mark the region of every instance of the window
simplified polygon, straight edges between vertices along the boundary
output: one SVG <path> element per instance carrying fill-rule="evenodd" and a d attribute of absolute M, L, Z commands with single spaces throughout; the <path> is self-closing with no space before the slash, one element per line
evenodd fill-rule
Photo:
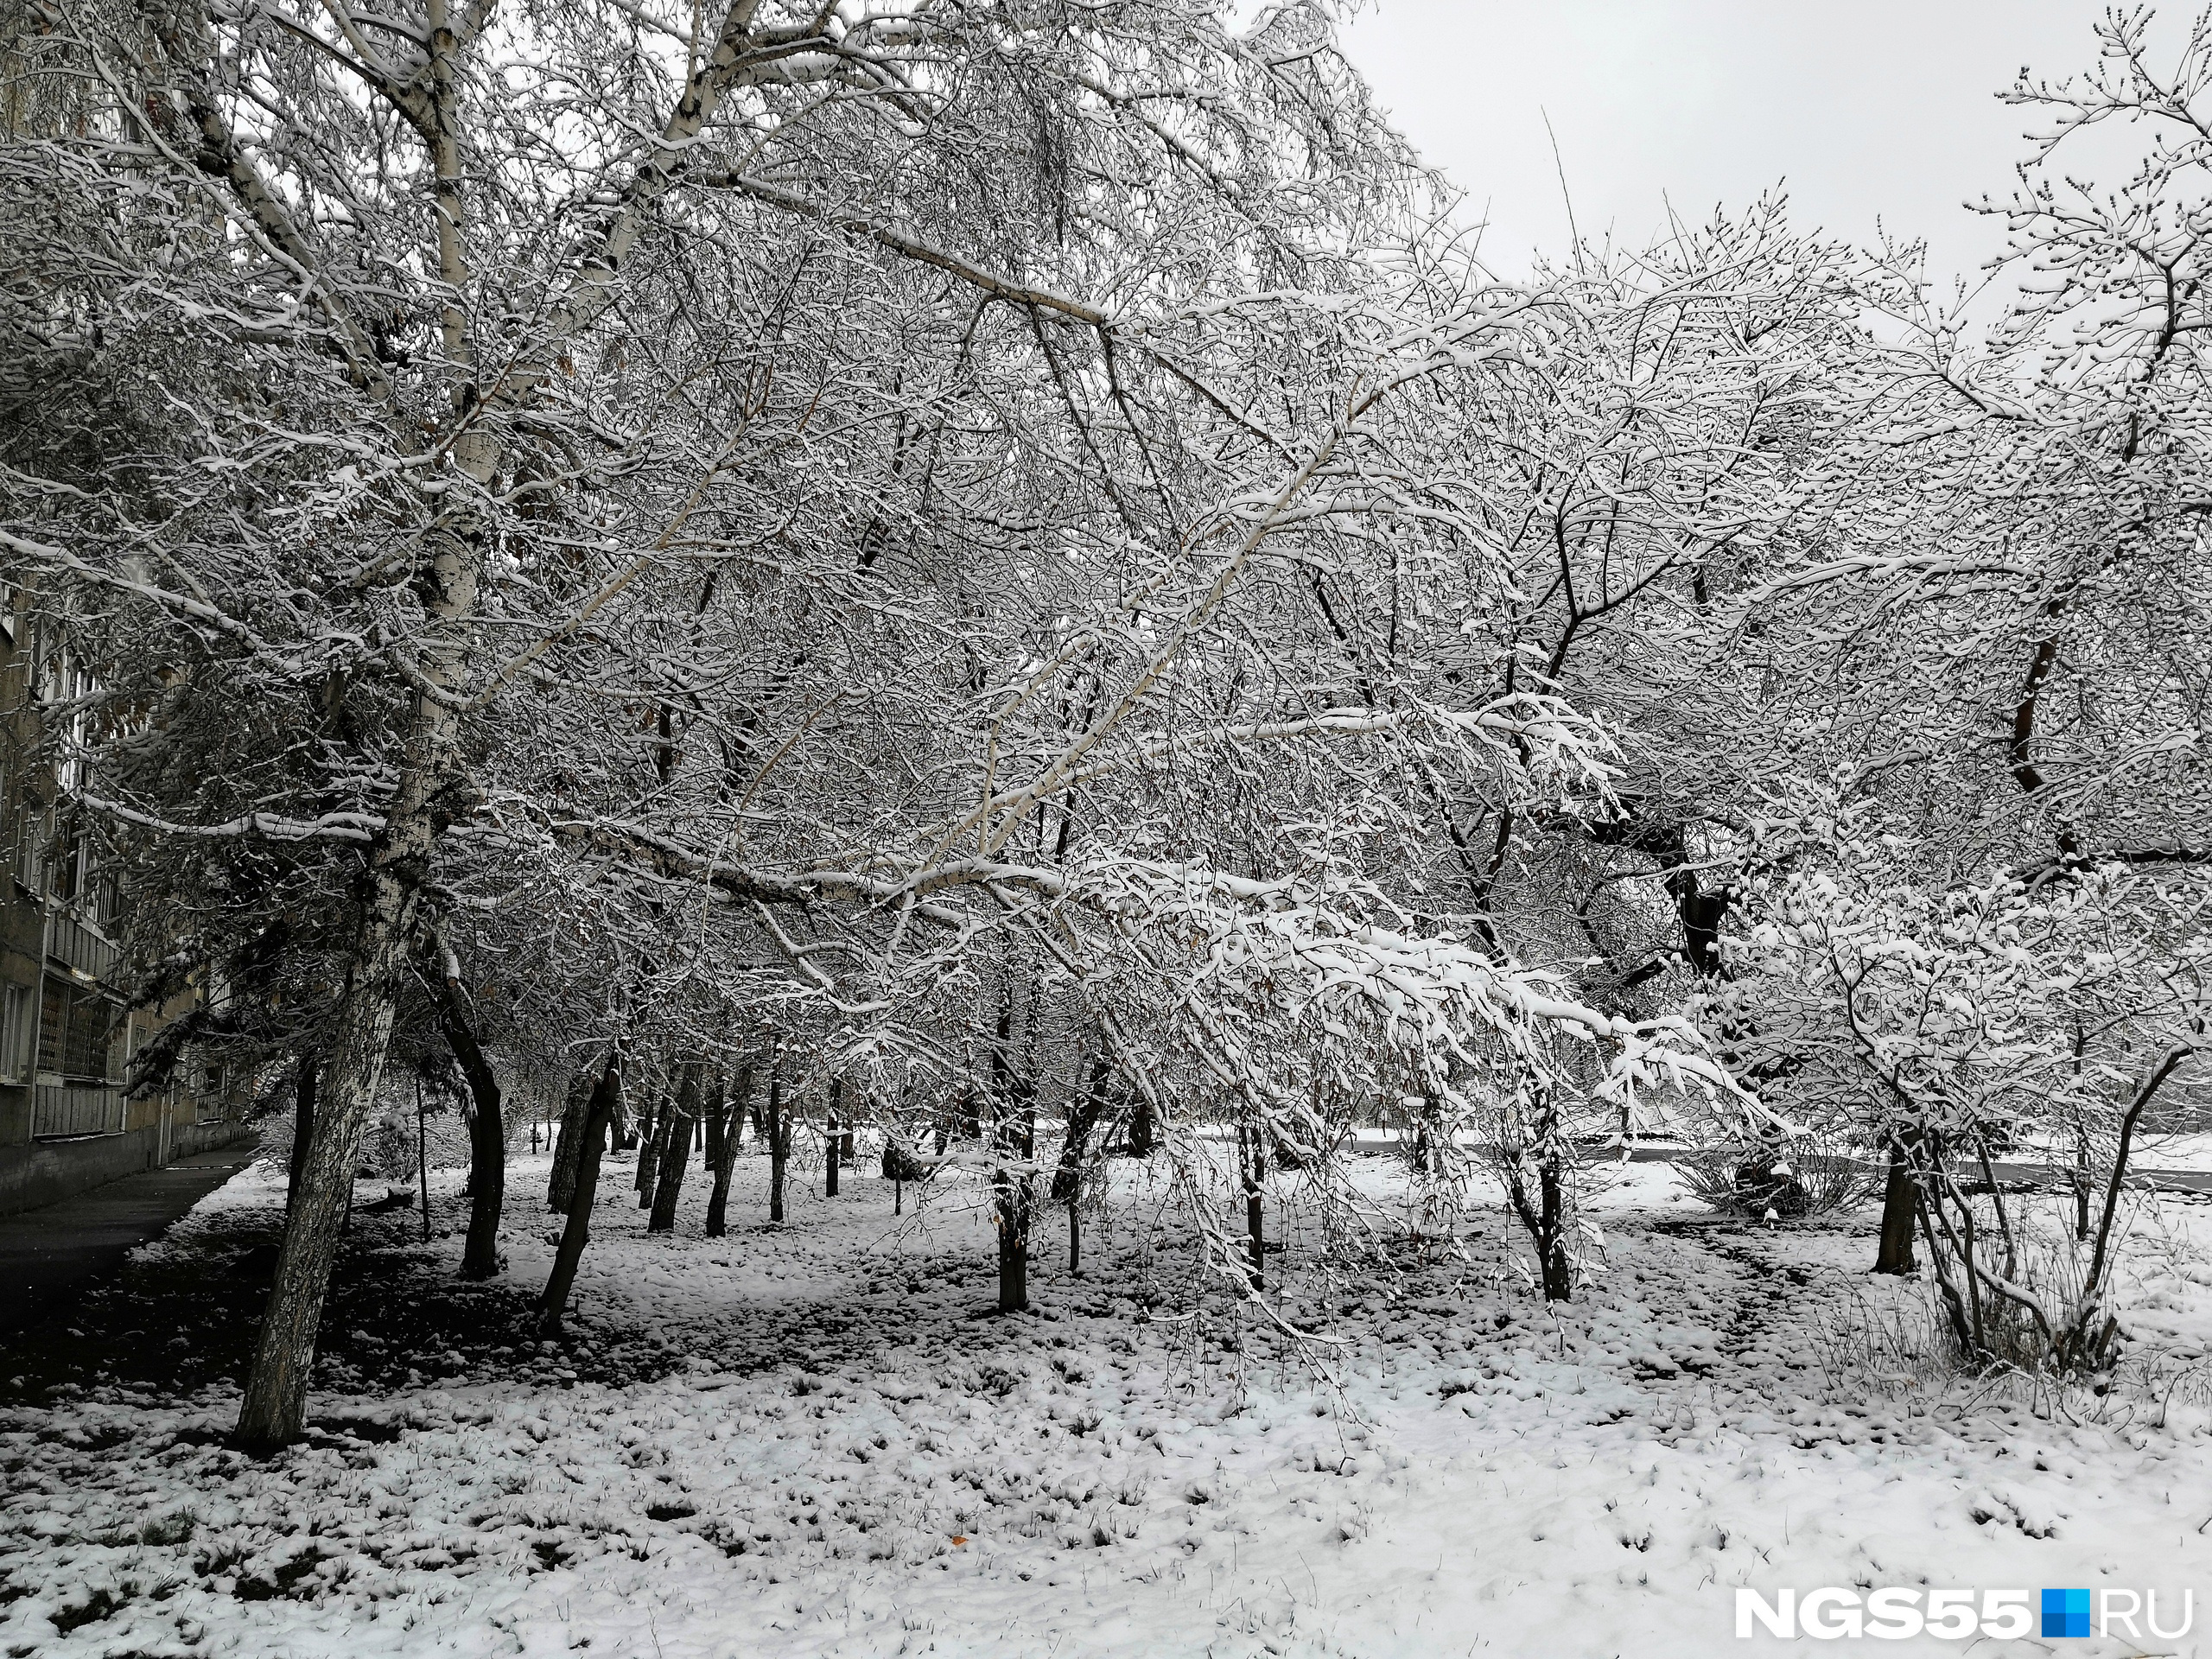
<path fill-rule="evenodd" d="M 33 990 L 18 984 L 5 987 L 3 1007 L 0 1007 L 0 1081 L 18 1084 L 28 1079 L 34 1043 L 35 1018 Z"/>
<path fill-rule="evenodd" d="M 33 811 L 27 807 L 18 815 L 16 878 L 27 891 L 35 893 L 43 892 L 44 870 L 43 847 L 45 831 L 42 816 Z"/>
<path fill-rule="evenodd" d="M 113 1031 L 120 1011 L 118 1006 L 96 990 L 49 973 L 40 1020 L 38 1071 L 76 1081 L 107 1080 Z"/>

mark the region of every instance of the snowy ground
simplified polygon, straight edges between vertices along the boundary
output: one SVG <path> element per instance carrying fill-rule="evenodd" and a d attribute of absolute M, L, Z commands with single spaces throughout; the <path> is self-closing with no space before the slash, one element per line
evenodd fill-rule
<path fill-rule="evenodd" d="M 1300 1309 L 1342 1347 L 1332 1382 L 1222 1304 L 1179 1320 L 1180 1261 L 1151 1193 L 1126 1189 L 1080 1282 L 1060 1270 L 1055 1226 L 1041 1228 L 1033 1316 L 995 1318 L 989 1226 L 955 1186 L 897 1224 L 887 1184 L 856 1176 L 836 1201 L 799 1191 L 786 1229 L 762 1223 L 765 1166 L 744 1161 L 728 1237 L 704 1241 L 696 1189 L 675 1237 L 650 1237 L 613 1162 L 567 1344 L 542 1350 L 519 1332 L 550 1257 L 541 1159 L 512 1172 L 511 1273 L 487 1288 L 451 1284 L 457 1236 L 420 1244 L 411 1211 L 365 1219 L 334 1299 L 310 1444 L 259 1465 L 221 1445 L 282 1201 L 274 1170 L 261 1165 L 213 1198 L 43 1352 L 0 1357 L 0 1655 L 565 1655 L 606 1659 L 893 1654 L 1680 1656 L 1856 1647 L 1733 1637 L 1734 1587 L 2129 1586 L 2196 1591 L 2196 1631 L 2175 1643 L 1886 1642 L 1878 1652 L 2212 1653 L 2211 1278 L 2196 1236 L 2212 1211 L 2177 1199 L 2145 1214 L 2131 1241 L 2135 1341 L 2122 1387 L 2062 1404 L 1947 1382 L 1849 1334 L 1916 1309 L 1916 1292 L 1865 1276 L 1871 1220 L 1776 1232 L 1713 1222 L 1656 1165 L 1624 1171 L 1602 1209 L 1611 1259 L 1586 1299 L 1553 1319 L 1511 1273 L 1503 1218 L 1456 1264 L 1370 1272 L 1306 1294 Z M 1387 1195 L 1398 1165 L 1375 1159 L 1370 1184 Z M 459 1217 L 449 1174 L 435 1213 Z"/>

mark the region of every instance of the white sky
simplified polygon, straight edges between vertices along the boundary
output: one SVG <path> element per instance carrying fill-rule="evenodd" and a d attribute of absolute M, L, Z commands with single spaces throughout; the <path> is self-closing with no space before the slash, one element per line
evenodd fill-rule
<path fill-rule="evenodd" d="M 2002 245 L 2000 229 L 1961 207 L 1968 196 L 2007 194 L 2031 113 L 1994 99 L 2024 65 L 2055 80 L 2093 65 L 2102 0 L 1376 0 L 1347 26 L 1346 47 L 1402 129 L 1470 198 L 1470 216 L 1487 216 L 1484 255 L 1502 272 L 1522 269 L 1531 246 L 1564 252 L 1567 220 L 1544 116 L 1548 113 L 1581 232 L 1639 244 L 1664 224 L 1663 194 L 1684 219 L 1703 218 L 1716 204 L 1743 205 L 1785 181 L 1796 223 L 1871 242 L 1878 216 L 1891 233 L 1929 241 L 1931 276 L 1972 270 Z M 2168 0 L 2158 35 L 2185 22 L 2196 0 Z"/>

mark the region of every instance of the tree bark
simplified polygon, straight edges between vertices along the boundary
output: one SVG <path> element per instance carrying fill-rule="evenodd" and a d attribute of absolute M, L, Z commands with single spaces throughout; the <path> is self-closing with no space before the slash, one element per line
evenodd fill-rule
<path fill-rule="evenodd" d="M 1133 1099 L 1124 1142 L 1128 1156 L 1141 1160 L 1148 1159 L 1157 1147 L 1157 1126 L 1150 1097 L 1142 1088 L 1138 1088 Z"/>
<path fill-rule="evenodd" d="M 1263 1200 L 1264 1154 L 1257 1126 L 1238 1125 L 1241 1175 L 1245 1198 L 1248 1265 L 1247 1271 L 1250 1287 L 1255 1294 L 1263 1290 L 1265 1252 Z"/>
<path fill-rule="evenodd" d="M 289 1217 L 301 1185 L 313 1131 L 315 1112 L 315 1100 L 320 1069 L 318 1058 L 303 1053 L 298 1060 L 294 1135 L 289 1166 L 286 1207 Z"/>
<path fill-rule="evenodd" d="M 620 1090 L 620 1048 L 611 1051 L 590 1097 L 578 1145 L 575 1186 L 554 1266 L 539 1300 L 538 1323 L 542 1334 L 551 1335 L 559 1332 L 580 1262 L 588 1240 L 590 1218 L 599 1179 L 602 1147 Z"/>
<path fill-rule="evenodd" d="M 498 1080 L 474 1035 L 452 957 L 448 954 L 435 982 L 439 993 L 441 1019 L 447 1041 L 468 1084 L 474 1109 L 470 1122 L 470 1218 L 459 1274 L 466 1279 L 486 1279 L 499 1272 L 497 1242 L 504 1200 L 505 1167 L 505 1131 L 502 1096 Z"/>
<path fill-rule="evenodd" d="M 445 696 L 462 678 L 480 553 L 473 538 L 448 527 L 421 585 L 429 592 L 431 626 L 416 650 L 423 679 L 435 690 L 417 691 L 385 829 L 370 849 L 361 911 L 345 957 L 345 990 L 318 1095 L 314 1129 L 244 1392 L 235 1439 L 242 1447 L 260 1452 L 292 1443 L 305 1432 L 307 1389 L 363 1128 L 380 1089 L 403 972 L 415 930 L 418 896 L 431 862 L 436 830 L 433 803 L 452 776 L 458 715 Z"/>
<path fill-rule="evenodd" d="M 1895 1137 L 1891 1145 L 1878 1254 L 1872 1272 L 1905 1277 L 1917 1272 L 1913 1246 L 1916 1214 L 1916 1185 L 1907 1146 L 1902 1137 Z"/>
<path fill-rule="evenodd" d="M 1539 1238 L 1544 1295 L 1546 1301 L 1570 1301 L 1573 1291 L 1573 1275 L 1565 1233 L 1564 1194 L 1558 1151 L 1547 1146 L 1539 1160 L 1538 1171 L 1541 1227 Z"/>
<path fill-rule="evenodd" d="M 745 1113 L 750 1105 L 753 1090 L 753 1070 L 748 1065 L 740 1069 L 734 1090 L 726 1093 L 718 1083 L 717 1094 L 721 1100 L 723 1132 L 718 1143 L 710 1127 L 709 1155 L 713 1170 L 714 1184 L 708 1207 L 704 1232 L 708 1237 L 718 1237 L 725 1235 L 728 1198 Z"/>
<path fill-rule="evenodd" d="M 578 1160 L 594 1084 L 590 1073 L 580 1073 L 571 1080 L 561 1117 L 548 1191 L 549 1207 L 556 1213 L 566 1214 L 574 1193 Z"/>
<path fill-rule="evenodd" d="M 1070 1274 L 1078 1277 L 1081 1268 L 1081 1229 L 1079 1209 L 1090 1136 L 1104 1115 L 1106 1085 L 1110 1076 L 1110 1058 L 1102 1047 L 1093 1057 L 1084 1089 L 1069 1103 L 1061 1147 L 1048 1195 L 1051 1201 L 1065 1205 L 1068 1223 Z"/>
<path fill-rule="evenodd" d="M 993 1174 L 998 1237 L 999 1310 L 1002 1313 L 1027 1312 L 1029 1306 L 1027 1280 L 1030 1232 L 1034 1207 L 1034 1174 L 1027 1169 L 1008 1166 L 1016 1159 L 1026 1164 L 1034 1157 L 1034 1103 L 1026 1096 L 1018 1107 L 1012 1102 L 1004 1103 L 993 1128 L 999 1163 Z"/>
<path fill-rule="evenodd" d="M 703 1155 L 706 1176 L 719 1188 L 729 1129 L 729 1103 L 727 1073 L 718 1067 L 705 1093 L 703 1124 L 704 1139 Z M 710 1207 L 714 1195 L 710 1193 Z"/>
<path fill-rule="evenodd" d="M 639 1140 L 638 1160 L 633 1175 L 639 1208 L 650 1209 L 659 1162 L 668 1129 L 672 1103 L 656 1088 L 639 1123 Z"/>
<path fill-rule="evenodd" d="M 699 1063 L 687 1061 L 681 1066 L 672 1120 L 659 1166 L 647 1231 L 667 1232 L 674 1230 L 675 1216 L 688 1163 L 696 1125 L 701 1113 Z"/>
<path fill-rule="evenodd" d="M 770 1152 L 771 1171 L 769 1220 L 779 1224 L 785 1220 L 785 1169 L 789 1147 L 789 1128 L 785 1122 L 779 1065 L 772 1065 L 766 1110 L 766 1127 Z"/>
<path fill-rule="evenodd" d="M 1027 1276 L 1033 1190 L 1033 1178 L 1001 1169 L 994 1174 L 998 1249 L 998 1310 L 1003 1313 L 1027 1312 L 1029 1306 Z"/>

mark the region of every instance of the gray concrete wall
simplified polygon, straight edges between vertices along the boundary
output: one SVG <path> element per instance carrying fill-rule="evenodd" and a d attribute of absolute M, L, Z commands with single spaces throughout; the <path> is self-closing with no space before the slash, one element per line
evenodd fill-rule
<path fill-rule="evenodd" d="M 0 1216 L 34 1209 L 158 1165 L 160 1147 L 158 1127 L 150 1126 L 118 1135 L 0 1147 Z M 171 1130 L 170 1158 L 232 1145 L 250 1139 L 257 1132 L 255 1126 L 237 1122 L 179 1126 Z"/>

